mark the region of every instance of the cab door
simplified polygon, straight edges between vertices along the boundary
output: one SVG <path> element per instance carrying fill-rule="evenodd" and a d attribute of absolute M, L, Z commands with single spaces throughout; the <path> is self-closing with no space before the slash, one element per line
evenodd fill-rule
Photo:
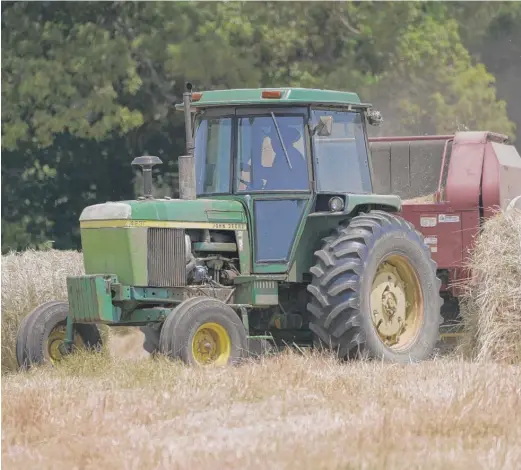
<path fill-rule="evenodd" d="M 238 195 L 244 195 L 250 221 L 252 242 L 252 264 L 254 273 L 283 273 L 289 270 L 298 233 L 302 230 L 312 202 L 312 171 L 310 162 L 309 135 L 307 125 L 308 113 L 306 108 L 237 109 L 237 139 L 234 192 Z"/>

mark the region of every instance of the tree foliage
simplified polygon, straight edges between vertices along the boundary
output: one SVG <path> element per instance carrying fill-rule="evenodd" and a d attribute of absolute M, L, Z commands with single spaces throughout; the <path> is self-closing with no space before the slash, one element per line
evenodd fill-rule
<path fill-rule="evenodd" d="M 231 87 L 296 86 L 353 90 L 385 112 L 385 133 L 442 133 L 465 129 L 486 129 L 514 135 L 513 116 L 518 124 L 521 120 L 508 105 L 495 83 L 510 84 L 501 74 L 504 55 L 489 54 L 490 38 L 501 46 L 513 36 L 519 51 L 521 40 L 516 24 L 521 17 L 519 4 L 396 2 L 2 2 L 2 230 L 2 250 L 54 241 L 58 249 L 79 246 L 77 219 L 82 208 L 91 203 L 134 197 L 132 158 L 145 152 L 161 156 L 163 163 L 161 184 L 176 188 L 177 155 L 183 152 L 184 138 L 181 115 L 172 106 L 180 98 L 185 80 L 193 82 L 198 90 Z"/>

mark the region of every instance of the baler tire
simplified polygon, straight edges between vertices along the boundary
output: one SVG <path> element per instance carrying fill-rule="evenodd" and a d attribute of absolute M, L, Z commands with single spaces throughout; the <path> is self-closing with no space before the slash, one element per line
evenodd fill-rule
<path fill-rule="evenodd" d="M 161 329 L 159 348 L 160 353 L 174 359 L 179 359 L 187 365 L 200 365 L 194 355 L 194 336 L 206 325 L 215 325 L 226 334 L 229 341 L 226 354 L 220 354 L 214 363 L 218 365 L 230 365 L 239 363 L 247 353 L 247 337 L 245 327 L 237 314 L 231 307 L 216 299 L 208 297 L 197 297 L 186 300 L 170 312 Z"/>
<path fill-rule="evenodd" d="M 34 365 L 41 365 L 53 362 L 48 349 L 48 341 L 51 334 L 56 328 L 62 329 L 65 327 L 69 308 L 67 302 L 61 301 L 50 301 L 39 306 L 26 316 L 21 323 L 17 334 L 16 345 L 16 354 L 19 367 L 26 370 Z M 101 351 L 102 343 L 100 332 L 96 324 L 74 324 L 74 334 L 80 336 L 82 347 L 88 350 Z"/>
<path fill-rule="evenodd" d="M 399 363 L 419 362 L 428 358 L 434 353 L 439 336 L 439 327 L 443 320 L 440 312 L 443 301 L 439 294 L 441 282 L 436 275 L 436 265 L 422 236 L 410 223 L 396 215 L 377 210 L 355 216 L 349 222 L 339 226 L 332 235 L 325 238 L 321 249 L 315 252 L 316 263 L 311 269 L 312 281 L 307 288 L 312 300 L 307 304 L 311 319 L 310 325 L 314 338 L 314 346 L 335 350 L 341 359 L 364 356 Z M 408 310 L 419 316 L 417 331 L 410 344 L 402 349 L 394 349 L 383 340 L 373 320 L 370 299 L 377 270 L 388 259 L 404 259 L 413 275 L 421 300 L 415 299 L 422 308 Z M 398 284 L 407 290 L 407 283 Z M 401 302 L 408 307 L 409 303 Z"/>

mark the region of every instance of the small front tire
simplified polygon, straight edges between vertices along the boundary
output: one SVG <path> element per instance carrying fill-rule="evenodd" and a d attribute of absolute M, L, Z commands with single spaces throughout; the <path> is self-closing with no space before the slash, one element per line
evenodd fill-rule
<path fill-rule="evenodd" d="M 246 355 L 247 345 L 247 337 L 245 327 L 236 312 L 230 307 L 219 300 L 207 297 L 190 298 L 177 306 L 168 316 L 161 329 L 159 347 L 160 352 L 171 358 L 181 359 L 185 363 L 191 365 L 221 365 L 236 364 Z"/>
<path fill-rule="evenodd" d="M 66 324 L 68 312 L 68 303 L 61 301 L 51 301 L 41 305 L 32 311 L 21 323 L 17 334 L 16 345 L 16 356 L 19 367 L 26 369 L 34 365 L 54 364 L 63 358 L 64 354 L 63 346 L 66 338 Z M 102 347 L 102 341 L 97 325 L 89 324 L 74 324 L 74 340 L 73 349 L 82 349 L 100 351 Z"/>

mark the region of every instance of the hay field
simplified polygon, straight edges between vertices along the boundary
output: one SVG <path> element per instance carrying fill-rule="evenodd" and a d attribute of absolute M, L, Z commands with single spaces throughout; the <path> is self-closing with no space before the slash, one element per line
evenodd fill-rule
<path fill-rule="evenodd" d="M 54 369 L 43 367 L 23 374 L 13 370 L 13 336 L 20 318 L 34 305 L 50 298 L 65 298 L 65 274 L 82 272 L 79 254 L 52 252 L 2 256 L 2 464 L 5 469 L 236 469 L 518 469 L 521 461 L 521 367 L 514 348 L 506 348 L 509 354 L 496 355 L 498 344 L 516 340 L 513 318 L 520 313 L 516 288 L 499 289 L 484 269 L 480 274 L 481 296 L 476 295 L 478 284 L 469 287 L 467 307 L 475 308 L 480 318 L 466 323 L 468 337 L 464 354 L 406 366 L 357 361 L 343 364 L 324 354 L 290 352 L 228 368 L 190 368 L 162 359 L 152 359 L 141 349 L 142 337 L 138 330 L 110 336 L 109 346 L 101 355 L 83 354 L 71 357 Z M 521 220 L 516 218 L 510 228 L 519 229 L 519 266 L 511 249 L 496 250 L 506 262 L 492 274 L 506 271 L 512 279 L 521 272 Z M 487 231 L 504 231 L 507 221 L 497 219 L 497 225 L 489 224 Z M 479 269 L 483 252 L 478 249 L 473 261 Z M 487 313 L 491 308 L 507 314 L 491 318 Z"/>
<path fill-rule="evenodd" d="M 442 360 L 407 366 L 362 362 L 342 365 L 327 356 L 291 354 L 225 369 L 190 369 L 161 360 L 138 359 L 116 360 L 109 356 L 72 358 L 58 368 L 2 377 L 2 464 L 4 469 L 181 469 L 446 469 L 517 469 L 521 458 L 521 372 L 518 366 L 474 364 L 453 360 Z"/>

